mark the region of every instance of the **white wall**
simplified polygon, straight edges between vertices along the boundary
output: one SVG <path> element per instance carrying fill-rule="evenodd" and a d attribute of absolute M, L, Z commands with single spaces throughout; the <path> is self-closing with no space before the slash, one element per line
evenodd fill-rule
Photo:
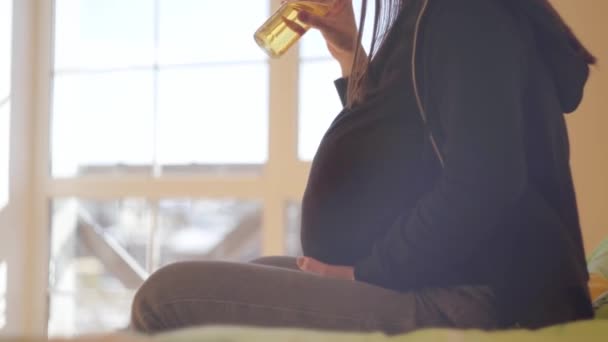
<path fill-rule="evenodd" d="M 608 1 L 604 0 L 552 0 L 562 15 L 592 52 L 599 58 L 599 65 L 593 69 L 590 80 L 587 86 L 583 104 L 575 114 L 568 117 L 568 122 L 572 151 L 571 159 L 581 218 L 586 248 L 588 253 L 599 244 L 601 240 L 608 237 L 608 68 L 608 21 L 606 20 L 608 12 Z"/>

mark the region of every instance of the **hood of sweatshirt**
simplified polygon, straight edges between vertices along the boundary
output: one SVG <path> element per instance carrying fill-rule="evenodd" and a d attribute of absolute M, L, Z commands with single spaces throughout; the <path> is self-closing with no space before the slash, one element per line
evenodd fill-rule
<path fill-rule="evenodd" d="M 555 83 L 563 113 L 571 113 L 578 107 L 581 102 L 585 85 L 589 75 L 589 66 L 584 58 L 577 50 L 569 36 L 553 13 L 539 1 L 524 0 L 519 3 L 523 6 L 527 6 L 524 12 L 530 20 L 541 55 L 550 72 Z"/>

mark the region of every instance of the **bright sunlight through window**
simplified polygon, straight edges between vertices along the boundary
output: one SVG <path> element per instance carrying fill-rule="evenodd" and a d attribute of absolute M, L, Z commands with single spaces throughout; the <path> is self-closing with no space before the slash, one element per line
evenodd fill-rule
<path fill-rule="evenodd" d="M 269 66 L 267 57 L 254 42 L 252 35 L 269 14 L 269 0 L 55 0 L 53 86 L 51 116 L 51 168 L 54 179 L 69 181 L 90 176 L 127 179 L 153 173 L 160 179 L 167 176 L 181 177 L 175 172 L 183 170 L 195 175 L 199 170 L 225 168 L 262 167 L 268 160 L 269 120 Z M 262 201 L 230 197 L 208 198 L 200 195 L 196 198 L 163 196 L 158 199 L 126 197 L 103 200 L 86 199 L 74 196 L 52 198 L 48 331 L 50 336 L 109 331 L 123 328 L 128 324 L 130 307 L 135 291 L 150 273 L 167 264 L 184 260 L 228 260 L 245 262 L 262 255 Z"/>
<path fill-rule="evenodd" d="M 109 172 L 120 168 L 130 170 L 143 169 L 145 173 L 158 166 L 164 171 L 172 167 L 194 167 L 204 165 L 260 165 L 266 162 L 268 146 L 268 99 L 269 83 L 267 58 L 252 39 L 252 34 L 268 13 L 268 3 L 264 0 L 201 1 L 197 0 L 56 0 L 55 35 L 55 59 L 52 131 L 52 170 L 55 177 L 72 177 L 96 171 Z"/>

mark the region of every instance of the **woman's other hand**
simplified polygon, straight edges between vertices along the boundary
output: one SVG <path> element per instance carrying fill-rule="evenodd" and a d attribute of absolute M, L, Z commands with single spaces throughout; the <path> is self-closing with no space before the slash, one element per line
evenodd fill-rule
<path fill-rule="evenodd" d="M 352 0 L 309 0 L 313 2 L 324 3 L 330 3 L 334 2 L 332 9 L 324 16 L 318 16 L 306 11 L 300 12 L 298 19 L 304 23 L 319 30 L 326 41 L 328 49 L 331 54 L 339 63 L 341 67 L 343 77 L 349 77 L 353 68 L 353 61 L 356 47 L 358 31 L 353 7 Z M 365 51 L 361 48 L 362 57 L 360 61 L 366 61 Z"/>
<path fill-rule="evenodd" d="M 320 275 L 327 277 L 335 278 L 347 280 L 354 280 L 354 271 L 353 267 L 329 265 L 321 262 L 313 258 L 307 257 L 299 257 L 297 260 L 298 267 L 303 271 L 314 273 Z"/>

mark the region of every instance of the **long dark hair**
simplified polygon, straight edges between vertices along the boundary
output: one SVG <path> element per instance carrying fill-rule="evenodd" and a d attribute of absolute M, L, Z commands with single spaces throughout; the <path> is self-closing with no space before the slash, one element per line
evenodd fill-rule
<path fill-rule="evenodd" d="M 358 48 L 355 53 L 353 65 L 360 66 L 353 69 L 349 81 L 348 102 L 348 106 L 352 106 L 362 101 L 365 93 L 366 82 L 370 69 L 370 62 L 375 56 L 379 49 L 384 43 L 384 38 L 394 24 L 397 17 L 404 5 L 408 0 L 375 0 L 375 9 L 372 33 L 372 39 L 368 58 L 365 62 L 361 60 L 364 56 L 360 49 L 363 35 L 365 20 L 368 10 L 368 0 L 362 0 L 361 7 L 361 14 L 359 20 L 359 31 L 357 39 L 357 44 Z M 557 23 L 557 27 L 565 34 L 574 51 L 584 59 L 587 64 L 595 64 L 597 61 L 595 57 L 582 43 L 563 19 L 551 3 L 547 0 L 499 0 L 511 4 L 518 2 L 524 8 L 530 5 L 541 9 L 543 15 L 549 14 L 549 19 Z"/>

